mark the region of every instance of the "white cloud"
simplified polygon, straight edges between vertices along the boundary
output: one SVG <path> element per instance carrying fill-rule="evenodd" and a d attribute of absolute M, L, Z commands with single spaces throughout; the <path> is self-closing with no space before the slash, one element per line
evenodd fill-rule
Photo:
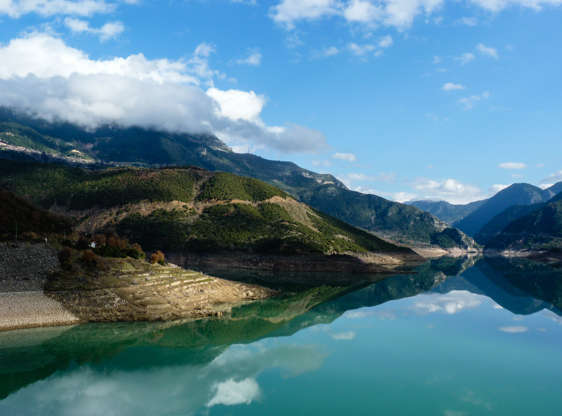
<path fill-rule="evenodd" d="M 352 0 L 343 11 L 343 15 L 346 20 L 350 22 L 360 22 L 364 23 L 373 22 L 379 20 L 383 16 L 383 11 L 381 7 L 373 5 L 370 1 L 358 0 Z"/>
<path fill-rule="evenodd" d="M 464 290 L 455 290 L 443 295 L 439 295 L 433 294 L 420 296 L 420 300 L 416 302 L 413 307 L 416 310 L 422 313 L 429 313 L 440 312 L 448 314 L 455 314 L 463 310 L 478 307 L 482 302 L 483 297 Z"/>
<path fill-rule="evenodd" d="M 219 106 L 219 113 L 224 116 L 232 120 L 242 120 L 255 121 L 259 119 L 259 116 L 266 102 L 265 96 L 258 95 L 253 91 L 248 92 L 234 89 L 226 90 L 220 90 L 216 88 L 208 88 L 207 94 L 218 102 Z"/>
<path fill-rule="evenodd" d="M 206 406 L 211 407 L 217 405 L 227 405 L 227 406 L 243 404 L 249 404 L 260 396 L 260 390 L 258 384 L 253 378 L 247 378 L 238 382 L 233 379 L 231 379 L 215 384 L 213 387 L 215 394 Z"/>
<path fill-rule="evenodd" d="M 421 15 L 429 16 L 441 8 L 445 4 L 444 0 L 279 0 L 277 4 L 270 8 L 270 17 L 276 22 L 290 30 L 294 29 L 297 22 L 302 21 L 308 21 L 337 16 L 348 22 L 374 26 L 380 25 L 396 27 L 397 29 L 402 30 L 411 26 L 415 18 Z M 511 6 L 518 6 L 539 10 L 545 6 L 558 6 L 562 4 L 562 0 L 469 0 L 475 5 L 485 10 L 496 12 Z M 464 17 L 458 22 L 472 27 L 478 23 L 474 17 Z M 438 16 L 433 20 L 437 23 L 441 23 L 442 17 Z"/>
<path fill-rule="evenodd" d="M 109 22 L 98 28 L 91 27 L 87 21 L 75 18 L 68 17 L 64 20 L 64 24 L 74 33 L 89 33 L 95 35 L 99 37 L 101 41 L 105 41 L 114 38 L 118 36 L 123 32 L 125 28 L 123 24 L 119 21 Z"/>
<path fill-rule="evenodd" d="M 505 163 L 500 163 L 498 166 L 503 169 L 513 170 L 517 170 L 524 169 L 528 166 L 524 163 L 520 162 L 503 162 Z"/>
<path fill-rule="evenodd" d="M 8 44 L 0 47 L 0 80 L 10 80 L 23 79 L 27 77 L 39 79 L 58 78 L 68 78 L 74 75 L 107 75 L 135 79 L 141 81 L 152 81 L 158 83 L 168 82 L 197 84 L 198 80 L 190 73 L 185 62 L 164 59 L 148 60 L 141 54 L 131 55 L 125 58 L 116 58 L 105 60 L 92 60 L 84 52 L 67 46 L 62 40 L 47 34 L 34 33 L 27 36 L 11 40 Z"/>
<path fill-rule="evenodd" d="M 401 191 L 403 192 L 397 192 L 390 195 L 390 198 L 396 201 L 401 203 L 414 200 L 416 198 L 416 194 L 411 193 Z"/>
<path fill-rule="evenodd" d="M 547 177 L 540 181 L 541 184 L 547 186 L 545 187 L 549 187 L 558 182 L 562 181 L 562 170 L 553 173 Z"/>
<path fill-rule="evenodd" d="M 445 200 L 452 203 L 460 204 L 470 202 L 479 199 L 483 197 L 482 191 L 478 187 L 471 185 L 462 183 L 454 179 L 450 178 L 438 181 L 424 178 L 419 178 L 413 183 L 413 187 L 419 194 L 420 199 L 439 200 Z"/>
<path fill-rule="evenodd" d="M 476 47 L 477 50 L 482 54 L 491 57 L 498 60 L 499 56 L 497 51 L 495 48 L 487 46 L 481 43 L 479 43 Z"/>
<path fill-rule="evenodd" d="M 510 186 L 511 185 L 505 184 L 493 184 L 489 189 L 489 193 L 493 195 Z"/>
<path fill-rule="evenodd" d="M 334 56 L 340 54 L 341 52 L 342 51 L 338 48 L 334 46 L 328 46 L 330 47 L 326 47 L 323 49 L 314 53 L 313 56 L 321 58 Z"/>
<path fill-rule="evenodd" d="M 333 0 L 282 0 L 270 9 L 270 15 L 275 22 L 283 25 L 288 29 L 293 29 L 298 21 L 314 20 L 334 16 L 339 16 L 348 22 L 366 24 L 371 26 L 376 25 L 392 26 L 401 29 L 409 27 L 417 15 L 430 14 L 445 2 L 441 0 L 388 0 L 376 2 L 369 0 L 351 0 L 347 1 Z"/>
<path fill-rule="evenodd" d="M 490 93 L 487 91 L 485 91 L 481 94 L 477 95 L 473 95 L 466 97 L 461 98 L 457 101 L 462 105 L 463 105 L 465 110 L 469 110 L 473 108 L 478 102 L 488 99 L 490 97 Z"/>
<path fill-rule="evenodd" d="M 442 58 L 438 56 L 434 56 L 432 60 L 432 63 L 435 64 L 440 64 L 442 62 Z"/>
<path fill-rule="evenodd" d="M 460 24 L 472 27 L 476 26 L 478 24 L 478 20 L 474 17 L 463 17 L 458 20 L 458 21 Z"/>
<path fill-rule="evenodd" d="M 451 82 L 447 82 L 442 86 L 442 90 L 447 91 L 463 90 L 467 87 L 463 86 L 465 85 L 453 83 Z"/>
<path fill-rule="evenodd" d="M 474 54 L 470 52 L 465 52 L 467 53 L 464 53 L 455 59 L 461 63 L 461 65 L 465 65 L 475 59 L 475 55 Z"/>
<path fill-rule="evenodd" d="M 348 332 L 344 332 L 331 334 L 331 338 L 335 340 L 353 340 L 356 336 L 355 332 L 351 331 L 346 331 Z"/>
<path fill-rule="evenodd" d="M 282 0 L 281 2 L 270 9 L 270 15 L 275 22 L 285 25 L 289 29 L 294 28 L 294 22 L 301 20 L 312 20 L 339 13 L 339 2 L 335 0 Z"/>
<path fill-rule="evenodd" d="M 498 12 L 506 8 L 510 7 L 519 6 L 525 8 L 530 8 L 536 10 L 540 10 L 546 6 L 558 6 L 562 4 L 562 0 L 470 0 L 471 2 L 484 9 L 493 12 Z"/>
<path fill-rule="evenodd" d="M 528 328 L 524 326 L 507 326 L 498 328 L 500 331 L 507 333 L 515 334 L 518 333 L 523 333 L 528 331 Z"/>
<path fill-rule="evenodd" d="M 249 55 L 247 57 L 240 59 L 239 59 L 235 62 L 240 65 L 259 66 L 261 63 L 262 58 L 262 54 L 258 51 L 251 51 Z"/>
<path fill-rule="evenodd" d="M 378 45 L 379 47 L 383 48 L 387 48 L 393 45 L 393 40 L 391 36 L 390 35 L 386 35 L 379 40 Z"/>
<path fill-rule="evenodd" d="M 115 3 L 109 3 L 103 0 L 78 0 L 74 1 L 68 0 L 2 0 L 0 3 L 0 15 L 7 15 L 12 18 L 18 18 L 24 15 L 34 13 L 43 16 L 63 15 L 88 16 L 99 13 L 108 13 L 114 11 L 116 6 Z"/>
<path fill-rule="evenodd" d="M 335 159 L 343 160 L 349 162 L 354 162 L 356 161 L 356 157 L 354 154 L 350 153 L 336 153 L 331 156 Z"/>
<path fill-rule="evenodd" d="M 48 34 L 34 33 L 11 41 L 0 48 L 0 104 L 49 120 L 64 120 L 92 128 L 109 123 L 117 123 L 124 126 L 156 127 L 171 131 L 193 133 L 215 133 L 230 144 L 237 145 L 251 143 L 258 147 L 266 147 L 282 152 L 313 152 L 326 148 L 325 138 L 320 132 L 297 125 L 268 126 L 258 117 L 266 100 L 252 91 L 220 90 L 211 88 L 206 92 L 199 87 L 200 82 L 213 83 L 213 78 L 221 78 L 225 75 L 209 67 L 209 58 L 214 50 L 214 46 L 204 43 L 199 45 L 190 59 L 174 61 L 166 59 L 149 60 L 141 54 L 95 61 L 80 50 L 67 46 L 63 41 Z"/>
<path fill-rule="evenodd" d="M 357 56 L 364 56 L 372 52 L 376 56 L 380 56 L 382 53 L 382 49 L 386 49 L 393 45 L 393 39 L 390 35 L 386 35 L 379 39 L 378 42 L 374 43 L 359 44 L 352 42 L 348 44 L 348 50 L 353 54 Z"/>
<path fill-rule="evenodd" d="M 372 52 L 376 49 L 375 45 L 371 44 L 366 44 L 360 45 L 356 43 L 353 42 L 348 45 L 348 47 L 351 53 L 358 56 L 362 56 L 368 53 Z"/>

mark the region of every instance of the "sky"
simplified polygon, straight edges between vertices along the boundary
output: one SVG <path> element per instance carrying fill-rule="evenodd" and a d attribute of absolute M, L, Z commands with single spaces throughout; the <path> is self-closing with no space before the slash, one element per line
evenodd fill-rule
<path fill-rule="evenodd" d="M 250 152 L 272 159 L 293 161 L 310 170 L 333 174 L 352 189 L 400 201 L 416 199 L 442 199 L 457 204 L 484 198 L 515 182 L 526 182 L 545 187 L 562 179 L 562 0 L 167 0 L 0 0 L 0 104 L 51 120 L 61 119 L 92 127 L 111 122 L 192 133 L 209 132 L 217 135 L 237 152 Z"/>

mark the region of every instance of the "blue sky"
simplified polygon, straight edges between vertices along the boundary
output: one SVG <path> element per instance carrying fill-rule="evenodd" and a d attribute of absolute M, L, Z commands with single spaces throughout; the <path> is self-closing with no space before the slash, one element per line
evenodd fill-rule
<path fill-rule="evenodd" d="M 460 203 L 482 198 L 512 182 L 528 182 L 544 186 L 562 178 L 562 0 L 471 0 L 448 2 L 441 0 L 299 0 L 252 1 L 206 0 L 134 1 L 0 0 L 0 102 L 48 118 L 61 118 L 91 126 L 112 121 L 124 124 L 157 125 L 174 131 L 212 131 L 238 151 L 250 151 L 269 158 L 291 160 L 311 170 L 333 173 L 352 188 L 402 201 L 414 198 L 444 199 Z"/>

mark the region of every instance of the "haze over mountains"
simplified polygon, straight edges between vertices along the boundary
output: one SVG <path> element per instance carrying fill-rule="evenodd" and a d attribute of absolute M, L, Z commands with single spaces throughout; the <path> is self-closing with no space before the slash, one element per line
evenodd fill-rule
<path fill-rule="evenodd" d="M 0 113 L 0 136 L 4 157 L 19 158 L 23 157 L 38 160 L 56 160 L 86 165 L 103 164 L 113 164 L 145 166 L 191 165 L 215 171 L 223 171 L 256 178 L 277 186 L 308 205 L 350 224 L 362 228 L 399 243 L 420 246 L 469 249 L 475 246 L 473 240 L 434 216 L 415 207 L 390 201 L 374 195 L 351 191 L 332 175 L 315 173 L 290 162 L 271 161 L 252 154 L 242 154 L 233 152 L 215 136 L 170 133 L 155 129 L 127 128 L 108 126 L 91 131 L 68 123 L 52 123 L 39 119 L 18 115 L 4 108 Z"/>

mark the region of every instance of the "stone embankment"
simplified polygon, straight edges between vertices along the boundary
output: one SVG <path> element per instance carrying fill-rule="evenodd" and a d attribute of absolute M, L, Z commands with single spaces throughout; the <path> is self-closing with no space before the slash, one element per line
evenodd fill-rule
<path fill-rule="evenodd" d="M 59 263 L 56 250 L 45 244 L 34 244 L 22 242 L 16 243 L 0 243 L 0 292 L 41 291 L 49 274 L 59 268 Z"/>

